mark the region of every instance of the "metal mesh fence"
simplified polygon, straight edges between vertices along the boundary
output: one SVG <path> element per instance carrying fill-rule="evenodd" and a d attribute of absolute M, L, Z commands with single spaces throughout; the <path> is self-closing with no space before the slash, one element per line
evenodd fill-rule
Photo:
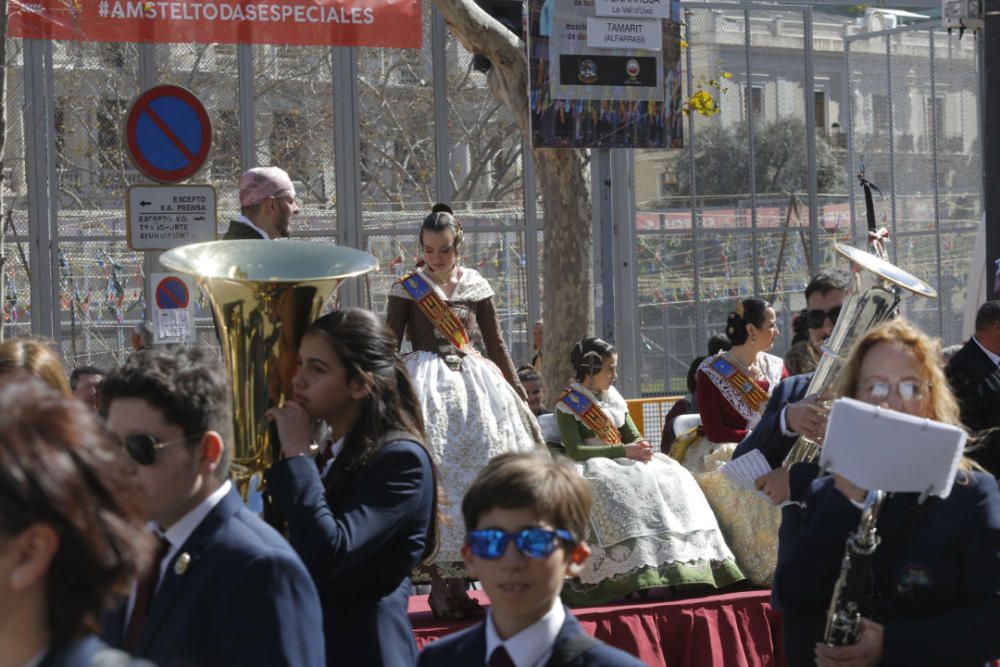
<path fill-rule="evenodd" d="M 684 99 L 706 93 L 714 101 L 709 113 L 691 112 L 688 119 L 689 141 L 682 151 L 637 153 L 637 173 L 647 172 L 646 183 L 639 182 L 636 200 L 640 263 L 638 276 L 643 355 L 641 372 L 643 393 L 685 393 L 688 366 L 695 357 L 705 354 L 707 337 L 724 331 L 726 318 L 738 298 L 756 294 L 775 302 L 783 335 L 773 352 L 782 354 L 791 340 L 791 318 L 805 304 L 802 292 L 811 274 L 833 263 L 833 240 L 848 240 L 850 215 L 843 169 L 844 149 L 834 111 L 842 88 L 842 56 L 844 21 L 796 10 L 754 10 L 716 5 L 697 5 L 685 11 L 686 39 Z M 807 131 L 815 136 L 816 220 L 811 223 Z M 807 23 L 814 32 L 812 47 L 820 65 L 807 71 L 805 35 Z M 811 129 L 806 107 L 814 104 Z M 813 267 L 813 236 L 819 251 Z"/>
<path fill-rule="evenodd" d="M 774 352 L 782 354 L 791 338 L 790 317 L 804 306 L 803 289 L 811 273 L 837 264 L 832 243 L 859 241 L 864 208 L 853 178 L 863 155 L 868 177 L 882 188 L 878 219 L 891 230 L 893 261 L 940 289 L 941 301 L 909 299 L 905 313 L 949 343 L 958 341 L 967 264 L 981 210 L 975 43 L 928 27 L 865 36 L 851 18 L 824 14 L 821 10 L 687 2 L 684 13 L 683 98 L 709 94 L 718 112 L 685 118 L 684 149 L 634 152 L 637 299 L 641 347 L 641 391 L 646 394 L 682 394 L 689 361 L 704 352 L 708 336 L 720 330 L 738 297 L 758 294 L 776 303 L 783 335 Z M 366 277 L 366 306 L 382 313 L 390 283 L 416 264 L 418 226 L 443 188 L 467 231 L 462 260 L 492 282 L 505 336 L 516 363 L 531 358 L 531 326 L 541 294 L 542 210 L 512 117 L 489 93 L 484 75 L 471 69 L 471 57 L 449 33 L 436 53 L 430 4 L 424 6 L 424 46 L 417 50 L 356 48 L 358 159 L 338 155 L 334 143 L 340 105 L 335 61 L 329 48 L 176 44 L 142 47 L 132 44 L 53 42 L 54 148 L 58 185 L 59 336 L 69 367 L 83 363 L 110 366 L 127 353 L 130 328 L 144 317 L 145 261 L 125 245 L 123 199 L 127 187 L 141 179 L 122 152 L 121 124 L 127 103 L 141 90 L 143 48 L 151 49 L 156 81 L 190 87 L 206 102 L 214 127 L 211 162 L 195 180 L 213 184 L 218 191 L 220 232 L 238 209 L 236 178 L 247 162 L 283 165 L 295 180 L 302 211 L 294 222 L 296 234 L 332 244 L 356 223 L 338 220 L 336 175 L 356 170 L 360 186 L 360 243 L 379 259 L 381 270 Z M 25 96 L 20 41 L 8 40 L 9 127 L 5 165 L 4 336 L 30 332 L 30 291 L 44 286 L 48 269 L 29 265 L 23 117 L 16 110 Z M 198 317 L 201 341 L 214 345 L 211 321 L 203 308 Z M 240 95 L 241 65 L 251 67 L 252 96 Z M 435 63 L 444 63 L 444 85 L 435 88 Z"/>
<path fill-rule="evenodd" d="M 968 35 L 962 40 L 940 28 L 928 27 L 850 38 L 847 52 L 850 76 L 851 156 L 854 167 L 863 161 L 867 177 L 882 190 L 875 200 L 877 221 L 892 233 L 889 247 L 892 261 L 938 289 L 939 299 L 905 298 L 902 311 L 925 330 L 940 335 L 945 344 L 960 342 L 967 276 L 976 227 L 981 216 L 981 166 L 979 145 L 975 40 Z M 861 234 L 864 222 L 864 198 L 858 190 L 853 203 Z"/>

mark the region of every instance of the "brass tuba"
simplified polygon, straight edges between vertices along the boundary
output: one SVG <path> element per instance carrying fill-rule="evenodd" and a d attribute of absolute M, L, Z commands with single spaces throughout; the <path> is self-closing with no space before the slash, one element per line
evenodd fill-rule
<path fill-rule="evenodd" d="M 829 338 L 822 348 L 823 353 L 805 395 L 825 391 L 837 376 L 852 346 L 869 329 L 890 317 L 897 308 L 903 290 L 930 298 L 937 298 L 937 292 L 927 284 L 885 260 L 858 248 L 836 243 L 834 249 L 849 259 L 857 269 L 852 274 L 839 317 Z M 782 464 L 787 468 L 794 463 L 815 461 L 819 453 L 820 444 L 800 435 Z"/>
<path fill-rule="evenodd" d="M 296 371 L 298 347 L 304 332 L 319 315 L 322 307 L 344 279 L 363 274 L 378 267 L 372 254 L 354 249 L 322 243 L 299 241 L 234 240 L 192 244 L 168 251 L 158 260 L 168 269 L 195 276 L 209 298 L 231 383 L 234 431 L 232 474 L 245 501 L 251 489 L 259 487 L 260 476 L 274 461 L 278 452 L 271 439 L 275 437 L 264 415 L 269 408 L 292 396 L 292 380 Z"/>

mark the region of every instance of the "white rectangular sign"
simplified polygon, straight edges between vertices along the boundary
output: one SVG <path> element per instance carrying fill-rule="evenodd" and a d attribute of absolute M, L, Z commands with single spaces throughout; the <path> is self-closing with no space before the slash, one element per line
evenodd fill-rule
<path fill-rule="evenodd" d="M 595 9 L 598 16 L 622 18 L 649 19 L 669 19 L 669 0 L 595 0 Z"/>
<path fill-rule="evenodd" d="M 131 249 L 139 251 L 154 250 L 165 250 L 193 243 L 217 240 L 217 223 L 216 194 L 213 185 L 134 185 L 129 188 L 126 197 L 126 208 L 128 244 Z"/>
<path fill-rule="evenodd" d="M 154 344 L 196 342 L 195 322 L 195 305 L 198 293 L 194 281 L 191 276 L 181 274 L 161 273 L 151 273 L 149 279 L 149 291 L 153 309 Z"/>
<path fill-rule="evenodd" d="M 662 23 L 658 20 L 625 20 L 606 18 L 587 18 L 587 45 L 592 48 L 660 51 L 662 47 Z"/>

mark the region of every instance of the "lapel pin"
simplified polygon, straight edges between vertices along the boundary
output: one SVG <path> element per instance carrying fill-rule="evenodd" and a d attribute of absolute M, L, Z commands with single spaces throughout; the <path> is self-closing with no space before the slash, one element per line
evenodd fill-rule
<path fill-rule="evenodd" d="M 181 575 L 185 573 L 191 561 L 191 556 L 186 552 L 180 554 L 174 564 L 173 570 L 176 575 Z"/>

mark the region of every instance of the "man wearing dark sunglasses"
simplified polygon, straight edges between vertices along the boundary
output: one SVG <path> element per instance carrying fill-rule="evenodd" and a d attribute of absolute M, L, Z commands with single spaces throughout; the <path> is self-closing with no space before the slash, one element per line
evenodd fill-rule
<path fill-rule="evenodd" d="M 468 536 L 461 552 L 467 572 L 480 580 L 492 603 L 485 621 L 427 646 L 420 656 L 417 667 L 515 666 L 639 667 L 643 664 L 631 655 L 590 637 L 558 598 L 566 577 L 578 575 L 591 550 L 584 541 L 592 500 L 590 487 L 567 459 L 556 460 L 535 454 L 515 453 L 495 456 L 473 481 L 461 505 Z"/>
<path fill-rule="evenodd" d="M 107 424 L 134 462 L 148 501 L 148 520 L 161 545 L 152 569 L 137 584 L 127 603 L 103 619 L 104 639 L 113 646 L 160 664 L 294 666 L 320 667 L 325 664 L 320 602 L 312 580 L 298 556 L 278 533 L 245 508 L 228 475 L 232 426 L 226 370 L 197 350 L 145 350 L 131 355 L 123 366 L 109 374 L 102 385 L 102 395 L 109 410 Z"/>
<path fill-rule="evenodd" d="M 793 345 L 785 355 L 787 369 L 797 369 L 792 373 L 809 373 L 814 370 L 822 354 L 822 346 L 832 333 L 841 309 L 847 286 L 846 280 L 835 274 L 821 273 L 813 277 L 805 289 L 806 308 L 801 315 L 805 322 L 808 338 Z"/>

